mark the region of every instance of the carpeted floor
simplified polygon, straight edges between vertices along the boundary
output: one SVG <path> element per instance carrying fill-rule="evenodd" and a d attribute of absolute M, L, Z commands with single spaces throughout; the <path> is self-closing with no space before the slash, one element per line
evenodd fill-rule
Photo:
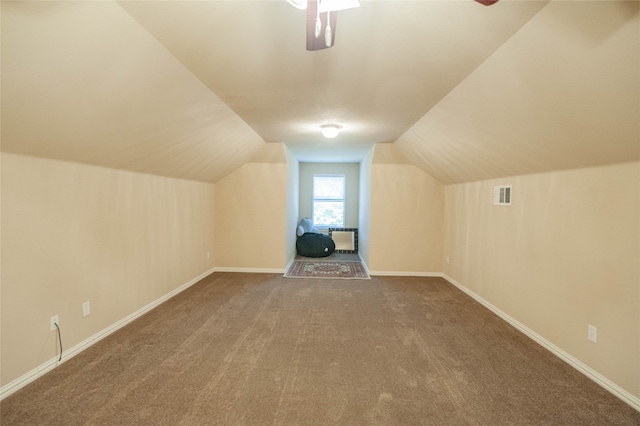
<path fill-rule="evenodd" d="M 366 280 L 287 279 L 275 274 L 215 273 L 0 403 L 1 425 L 161 425 L 244 424 L 250 425 L 333 424 L 356 425 L 640 425 L 640 414 L 520 333 L 447 282 L 440 278 L 376 277 Z"/>

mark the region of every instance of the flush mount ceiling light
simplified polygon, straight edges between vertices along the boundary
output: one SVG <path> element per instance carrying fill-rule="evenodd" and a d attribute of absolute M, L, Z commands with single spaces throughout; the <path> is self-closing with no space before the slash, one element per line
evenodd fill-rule
<path fill-rule="evenodd" d="M 327 124 L 320 126 L 321 131 L 324 137 L 329 138 L 335 138 L 339 134 L 342 127 L 340 125 L 334 124 Z"/>

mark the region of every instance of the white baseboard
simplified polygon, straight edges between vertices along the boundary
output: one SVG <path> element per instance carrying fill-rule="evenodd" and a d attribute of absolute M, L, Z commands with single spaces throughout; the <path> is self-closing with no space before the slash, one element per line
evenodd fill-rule
<path fill-rule="evenodd" d="M 582 362 L 518 321 L 452 278 L 442 273 L 441 276 L 465 293 L 487 308 L 517 329 L 586 376 L 636 410 L 640 412 L 640 399 L 613 382 Z"/>
<path fill-rule="evenodd" d="M 277 268 L 255 268 L 233 267 L 218 267 L 214 268 L 214 272 L 226 272 L 249 273 L 271 273 L 284 274 L 287 269 Z"/>
<path fill-rule="evenodd" d="M 286 271 L 290 271 L 289 270 L 294 263 L 295 261 L 295 256 L 290 259 L 290 260 L 287 264 L 284 270 L 285 272 L 283 273 L 286 273 Z"/>
<path fill-rule="evenodd" d="M 62 360 L 58 361 L 58 356 L 47 361 L 32 370 L 0 388 L 0 401 L 32 382 L 83 351 L 89 347 L 113 333 L 168 300 L 214 272 L 215 268 L 207 271 L 156 300 L 148 304 L 122 319 L 88 338 L 62 353 Z"/>
<path fill-rule="evenodd" d="M 58 356 L 49 360 L 32 370 L 0 388 L 0 401 L 42 376 L 53 369 L 58 365 L 66 361 L 66 354 L 62 361 L 58 361 Z"/>
<path fill-rule="evenodd" d="M 54 357 L 20 377 L 0 388 L 0 401 L 53 369 L 146 313 L 199 281 L 214 272 L 284 273 L 285 269 L 239 268 L 226 268 L 214 268 L 202 274 L 108 327 L 79 343 L 63 353 L 63 359 L 58 362 L 58 357 Z M 496 307 L 446 274 L 440 273 L 384 271 L 371 271 L 369 275 L 392 276 L 407 276 L 442 277 L 536 342 L 573 367 L 636 410 L 640 412 L 640 399 L 627 391 L 524 325 Z"/>
<path fill-rule="evenodd" d="M 366 262 L 364 260 L 360 254 L 361 253 L 358 253 L 358 257 L 359 257 L 362 264 L 365 270 L 369 277 L 371 277 L 372 274 L 371 273 Z"/>

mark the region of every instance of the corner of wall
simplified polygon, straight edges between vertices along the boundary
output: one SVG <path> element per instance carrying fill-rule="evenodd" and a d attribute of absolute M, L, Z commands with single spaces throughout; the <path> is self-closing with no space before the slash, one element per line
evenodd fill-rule
<path fill-rule="evenodd" d="M 285 258 L 285 262 L 288 268 L 290 262 L 295 258 L 296 252 L 295 244 L 296 238 L 296 228 L 299 215 L 299 161 L 290 149 L 285 146 L 285 153 L 287 165 L 286 216 L 286 229 Z"/>
<path fill-rule="evenodd" d="M 364 263 L 368 265 L 370 258 L 370 245 L 371 191 L 371 175 L 373 158 L 376 148 L 375 144 L 367 153 L 362 160 L 360 164 L 360 181 L 359 204 L 359 229 L 358 233 L 359 243 L 359 253 Z"/>

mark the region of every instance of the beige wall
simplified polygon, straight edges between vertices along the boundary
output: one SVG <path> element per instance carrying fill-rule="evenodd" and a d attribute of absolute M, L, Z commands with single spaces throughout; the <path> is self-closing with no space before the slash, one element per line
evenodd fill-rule
<path fill-rule="evenodd" d="M 269 271 L 283 271 L 288 261 L 286 245 L 287 225 L 287 181 L 288 169 L 286 163 L 264 163 L 252 162 L 244 165 L 221 180 L 216 185 L 216 211 L 215 215 L 216 237 L 215 244 L 217 269 L 230 270 L 251 269 Z"/>
<path fill-rule="evenodd" d="M 372 273 L 417 273 L 421 274 L 438 273 L 442 271 L 443 212 L 444 204 L 443 186 L 429 175 L 417 167 L 409 164 L 379 164 L 374 161 L 371 167 L 370 217 L 369 232 L 369 256 L 368 267 Z"/>
<path fill-rule="evenodd" d="M 275 159 L 247 163 L 214 185 L 2 153 L 2 350 L 2 386 L 55 357 L 56 351 L 55 333 L 48 331 L 49 318 L 58 313 L 66 347 L 71 347 L 212 268 L 282 270 L 295 252 L 293 241 L 297 201 L 291 195 L 297 193 L 296 159 L 283 146 Z M 514 177 L 444 187 L 415 165 L 387 161 L 372 151 L 360 165 L 360 251 L 372 273 L 443 273 L 635 396 L 640 394 L 640 163 Z M 513 206 L 495 207 L 490 200 L 493 185 L 513 184 Z M 598 327 L 598 344 L 586 341 L 587 324 Z M 81 305 L 90 300 L 93 314 L 83 319 Z"/>
<path fill-rule="evenodd" d="M 523 176 L 449 186 L 445 187 L 445 203 L 444 272 L 453 279 L 552 343 L 634 395 L 640 396 L 640 164 L 635 163 Z M 492 186 L 500 184 L 513 185 L 513 206 L 492 206 Z M 587 325 L 597 326 L 598 339 L 596 344 L 587 341 Z"/>
<path fill-rule="evenodd" d="M 1 224 L 2 228 L 1 317 L 1 369 L 3 386 L 55 357 L 57 353 L 56 334 L 49 330 L 51 316 L 59 314 L 64 346 L 67 350 L 213 268 L 214 213 L 215 185 L 83 165 L 2 153 L 2 188 Z M 91 315 L 82 318 L 82 303 L 91 302 Z"/>
<path fill-rule="evenodd" d="M 296 234 L 299 215 L 299 162 L 289 148 L 284 147 L 287 164 L 287 205 L 286 209 L 287 213 L 286 226 L 285 257 L 287 264 L 296 256 Z"/>
<path fill-rule="evenodd" d="M 360 164 L 360 181 L 359 204 L 359 235 L 358 248 L 360 256 L 366 265 L 369 265 L 370 255 L 370 221 L 371 199 L 371 176 L 372 162 L 375 150 L 374 146 L 364 157 Z"/>

